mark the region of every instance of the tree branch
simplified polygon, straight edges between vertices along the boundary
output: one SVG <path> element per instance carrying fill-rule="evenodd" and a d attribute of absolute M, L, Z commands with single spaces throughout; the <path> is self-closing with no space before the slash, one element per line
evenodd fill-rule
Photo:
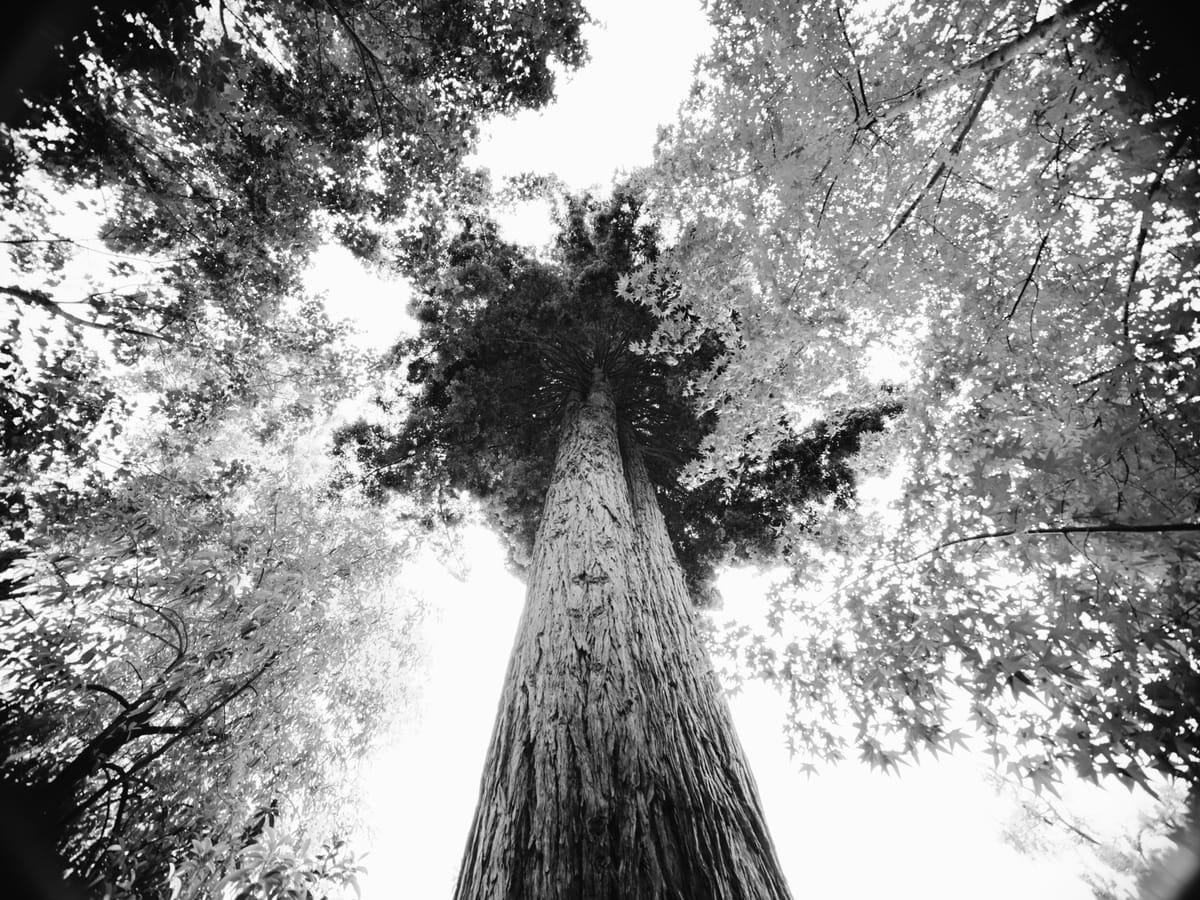
<path fill-rule="evenodd" d="M 1024 280 L 1019 294 L 1005 318 L 1011 320 L 1015 314 L 1020 303 L 1032 282 L 1048 242 L 1050 236 L 1050 232 L 1048 229 L 1043 235 L 1040 242 L 1033 262 L 1027 275 Z"/>
<path fill-rule="evenodd" d="M 941 543 L 905 561 L 910 563 L 957 545 L 1019 535 L 1058 535 L 1111 533 L 1120 534 L 1146 534 L 1180 532 L 1200 533 L 1200 523 L 1186 522 L 1135 524 L 1126 525 L 1114 523 L 1091 526 L 1067 526 L 1034 528 L 1021 530 L 1015 529 L 1007 529 L 966 536 Z"/>
<path fill-rule="evenodd" d="M 133 708 L 133 704 L 115 690 L 104 685 L 96 683 L 87 683 L 83 686 L 87 689 L 107 695 L 116 700 L 125 710 L 129 710 Z"/>
<path fill-rule="evenodd" d="M 258 679 L 275 663 L 279 653 L 271 654 L 264 663 L 243 682 L 235 688 L 223 691 L 202 711 L 194 716 L 190 722 L 177 726 L 139 726 L 127 732 L 129 738 L 135 737 L 144 729 L 146 734 L 171 734 L 170 738 L 155 750 L 135 761 L 126 771 L 126 777 L 131 777 L 161 756 L 182 739 L 194 733 L 201 724 L 254 686 Z M 73 806 L 62 818 L 63 825 L 73 822 L 98 800 L 112 789 L 112 781 L 94 791 L 81 802 Z"/>
<path fill-rule="evenodd" d="M 135 728 L 131 733 L 131 738 L 153 735 L 177 735 L 182 734 L 189 730 L 190 724 L 176 724 L 174 725 L 146 725 Z"/>
<path fill-rule="evenodd" d="M 1032 47 L 1051 37 L 1072 21 L 1095 11 L 1106 0 L 1071 0 L 1056 13 L 1035 23 L 1028 31 L 983 56 L 925 87 L 916 90 L 904 100 L 885 109 L 877 111 L 871 118 L 860 126 L 860 130 L 891 120 L 907 112 L 926 100 L 943 93 L 979 74 L 990 73 L 1001 68 Z"/>
<path fill-rule="evenodd" d="M 969 132 L 975 123 L 982 108 L 991 92 L 1000 73 L 1000 68 L 991 71 L 968 113 L 963 125 L 949 150 L 949 156 L 954 157 L 959 154 Z M 907 221 L 917 207 L 947 169 L 947 162 L 943 161 L 938 166 L 926 185 L 903 212 L 899 217 L 889 232 L 877 246 L 877 249 L 882 248 Z"/>
<path fill-rule="evenodd" d="M 390 89 L 378 55 L 362 38 L 353 26 L 346 14 L 334 0 L 325 0 L 325 4 L 350 39 L 355 48 L 369 93 L 375 110 L 381 137 L 386 137 L 386 119 L 379 98 L 379 92 L 384 91 L 395 99 L 395 95 Z M 372 69 L 379 81 L 378 89 L 371 75 Z"/>
<path fill-rule="evenodd" d="M 844 15 L 839 3 L 834 10 L 839 23 L 844 41 L 848 50 L 850 61 L 854 65 L 863 108 L 868 116 L 872 115 L 870 104 L 866 94 L 864 81 L 859 63 L 847 29 Z M 854 91 L 851 89 L 852 97 Z"/>
<path fill-rule="evenodd" d="M 54 315 L 81 326 L 106 331 L 113 331 L 173 343 L 173 339 L 164 335 L 129 326 L 99 322 L 82 318 L 70 312 L 57 303 L 44 291 L 26 289 L 16 286 L 0 286 L 0 294 L 5 294 L 42 308 Z"/>
<path fill-rule="evenodd" d="M 1127 345 L 1130 340 L 1130 305 L 1141 264 L 1143 251 L 1153 220 L 1153 206 L 1155 197 L 1160 189 L 1165 176 L 1171 165 L 1191 138 L 1185 137 L 1175 143 L 1161 167 L 1157 172 L 1147 192 L 1137 237 L 1123 306 L 1122 323 L 1123 336 Z"/>

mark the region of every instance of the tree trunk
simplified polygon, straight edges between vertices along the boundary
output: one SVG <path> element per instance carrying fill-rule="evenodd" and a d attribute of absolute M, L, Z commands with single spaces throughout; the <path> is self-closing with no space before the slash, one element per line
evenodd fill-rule
<path fill-rule="evenodd" d="M 481 784 L 481 794 L 458 881 L 455 900 L 786 900 L 790 897 L 764 821 L 755 785 L 694 622 L 694 613 L 652 488 L 635 446 L 620 440 L 612 394 L 598 374 L 587 399 L 568 409 L 534 550 L 526 599 Z"/>

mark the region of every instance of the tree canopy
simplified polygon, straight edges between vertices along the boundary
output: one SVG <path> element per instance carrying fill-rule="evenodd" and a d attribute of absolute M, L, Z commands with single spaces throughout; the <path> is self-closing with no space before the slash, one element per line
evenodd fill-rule
<path fill-rule="evenodd" d="M 370 255 L 414 202 L 454 180 L 481 116 L 544 104 L 552 93 L 551 60 L 573 67 L 584 58 L 578 31 L 584 15 L 576 2 L 365 5 L 330 3 L 260 2 L 203 7 L 191 2 L 109 4 L 65 3 L 69 13 L 56 18 L 22 49 L 37 56 L 6 110 L 2 135 L 7 157 L 8 240 L 24 268 L 61 265 L 61 248 L 70 238 L 47 229 L 48 205 L 39 171 L 67 185 L 108 187 L 114 191 L 100 213 L 107 250 L 161 260 L 138 290 L 104 290 L 83 298 L 76 317 L 91 314 L 91 327 L 126 336 L 188 334 L 206 307 L 238 321 L 265 322 L 282 296 L 294 289 L 311 251 L 331 233 L 359 253 Z M 62 302 L 80 302 L 17 285 L 6 296 L 63 316 Z"/>
<path fill-rule="evenodd" d="M 391 351 L 412 387 L 410 402 L 398 405 L 390 395 L 378 404 L 393 416 L 349 426 L 337 440 L 355 452 L 368 485 L 376 492 L 393 489 L 424 496 L 431 507 L 461 491 L 483 501 L 489 522 L 510 540 L 512 560 L 520 570 L 528 560 L 552 468 L 563 407 L 569 398 L 586 392 L 595 371 L 604 372 L 630 439 L 641 448 L 676 550 L 696 602 L 711 602 L 714 567 L 730 560 L 764 560 L 790 549 L 779 538 L 785 524 L 811 514 L 810 507 L 826 500 L 845 505 L 854 495 L 854 478 L 845 460 L 857 451 L 862 434 L 877 431 L 901 408 L 893 400 L 855 409 L 832 424 L 824 422 L 792 431 L 764 463 L 738 472 L 738 478 L 712 479 L 691 488 L 677 479 L 713 428 L 715 417 L 700 415 L 690 401 L 693 384 L 721 353 L 719 341 L 702 339 L 682 355 L 648 353 L 644 347 L 658 321 L 648 307 L 620 297 L 621 288 L 637 267 L 654 264 L 662 241 L 635 191 L 618 189 L 610 200 L 564 197 L 559 233 L 550 258 L 543 260 L 499 239 L 495 224 L 485 218 L 468 218 L 444 247 L 444 266 L 430 268 L 414 308 L 422 333 Z"/>
<path fill-rule="evenodd" d="M 711 607 L 716 569 L 738 560 L 787 568 L 766 622 L 712 633 L 713 643 L 788 697 L 791 746 L 826 760 L 852 753 L 885 770 L 979 734 L 1006 771 L 1050 790 L 1063 771 L 1147 786 L 1161 776 L 1199 785 L 1200 337 L 1200 84 L 1178 11 L 1164 0 L 1070 0 L 1053 9 L 1026 0 L 797 3 L 711 0 L 714 39 L 677 120 L 661 133 L 654 165 L 603 198 L 550 193 L 560 232 L 545 254 L 506 243 L 490 214 L 487 176 L 462 167 L 481 119 L 547 103 L 557 70 L 584 62 L 579 0 L 435 2 L 56 2 L 21 11 L 0 68 L 0 238 L 7 251 L 0 367 L 0 629 L 0 787 L 38 798 L 48 839 L 80 882 L 117 896 L 200 896 L 228 887 L 262 896 L 351 885 L 357 866 L 341 839 L 353 766 L 383 733 L 413 662 L 415 605 L 392 578 L 423 527 L 454 521 L 469 496 L 508 540 L 513 567 L 527 565 L 567 402 L 602 371 L 621 414 L 622 440 L 639 445 L 694 603 Z M 329 240 L 414 278 L 419 333 L 377 361 L 356 350 L 303 282 L 313 251 Z M 370 394 L 374 408 L 347 425 L 337 405 Z"/>
<path fill-rule="evenodd" d="M 420 608 L 395 579 L 410 546 L 408 525 L 331 480 L 325 454 L 336 407 L 363 391 L 372 363 L 305 288 L 303 277 L 314 249 L 336 239 L 366 259 L 431 222 L 423 210 L 454 189 L 481 117 L 549 101 L 556 67 L 581 63 L 583 9 L 572 1 L 519 3 L 54 3 L 21 11 L 4 64 L 0 134 L 1 240 L 8 251 L 0 291 L 8 313 L 0 359 L 4 432 L 0 470 L 2 631 L 0 717 L 5 805 L 42 810 L 5 866 L 32 876 L 50 844 L 74 882 L 99 895 L 201 897 L 227 890 L 262 897 L 349 889 L 359 868 L 342 838 L 353 824 L 357 765 L 397 720 L 417 653 L 413 625 Z"/>
<path fill-rule="evenodd" d="M 796 745 L 839 757 L 850 746 L 877 766 L 957 741 L 961 705 L 1011 770 L 1046 785 L 1061 767 L 1145 783 L 1148 769 L 1197 780 L 1196 715 L 1197 389 L 1195 81 L 1166 3 L 1070 2 L 1040 20 L 1027 3 L 990 4 L 967 13 L 952 3 L 793 5 L 721 2 L 710 8 L 717 35 L 681 117 L 660 141 L 652 207 L 675 221 L 682 239 L 656 273 L 643 274 L 642 296 L 667 318 L 651 345 L 665 348 L 706 330 L 720 334 L 726 354 L 701 384 L 704 408 L 721 412 L 691 473 L 696 480 L 721 475 L 736 452 L 765 459 L 784 435 L 762 424 L 777 421 L 781 401 L 822 413 L 878 391 L 881 377 L 870 360 L 899 360 L 904 411 L 875 458 L 892 459 L 904 483 L 889 513 L 827 517 L 791 587 L 777 595 L 776 619 L 790 622 L 781 640 L 759 634 L 737 649 L 792 697 Z M 666 276 L 680 279 L 679 306 L 654 294 Z M 829 724 L 843 704 L 852 710 L 844 727 Z"/>
<path fill-rule="evenodd" d="M 348 370 L 301 375 L 318 358 L 302 350 L 279 348 L 273 357 L 256 361 L 279 383 L 256 385 L 256 398 L 197 421 L 178 409 L 185 392 L 169 383 L 191 380 L 185 361 L 170 359 L 106 381 L 107 391 L 139 395 L 118 436 L 98 434 L 88 453 L 68 457 L 51 446 L 26 475 L 23 516 L 9 520 L 3 655 L 5 690 L 0 702 L 0 741 L 7 750 L 3 781 L 41 815 L 33 824 L 53 840 L 77 882 L 95 891 L 168 892 L 174 872 L 192 895 L 247 875 L 250 856 L 292 839 L 319 839 L 321 829 L 349 827 L 357 763 L 395 720 L 416 653 L 411 627 L 419 606 L 404 597 L 395 579 L 407 547 L 402 530 L 350 493 L 330 490 L 319 447 L 300 440 L 325 420 L 332 403 L 359 377 Z"/>

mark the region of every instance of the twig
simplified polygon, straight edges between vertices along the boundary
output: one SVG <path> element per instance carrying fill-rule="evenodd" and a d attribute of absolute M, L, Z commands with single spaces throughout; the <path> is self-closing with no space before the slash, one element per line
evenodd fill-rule
<path fill-rule="evenodd" d="M 1127 288 L 1123 305 L 1122 322 L 1123 336 L 1127 346 L 1130 341 L 1130 305 L 1138 273 L 1141 265 L 1143 252 L 1153 219 L 1153 204 L 1155 196 L 1160 189 L 1164 178 L 1172 163 L 1190 139 L 1190 135 L 1177 142 L 1169 153 L 1161 168 L 1156 172 L 1154 180 L 1148 189 L 1135 246 Z"/>
<path fill-rule="evenodd" d="M 1200 523 L 1184 522 L 1125 525 L 1113 523 L 1093 526 L 1067 526 L 1034 528 L 1021 530 L 1009 529 L 987 532 L 946 541 L 908 559 L 904 563 L 910 563 L 950 547 L 968 543 L 1019 535 L 1058 535 L 1116 533 L 1134 534 L 1184 532 L 1200 532 Z"/>
<path fill-rule="evenodd" d="M 1033 280 L 1043 254 L 1047 245 L 1050 234 L 1048 229 L 1043 235 L 1040 242 L 1033 262 L 1027 275 L 1024 280 L 1019 294 L 1005 318 L 1011 320 L 1015 314 L 1020 303 Z"/>
<path fill-rule="evenodd" d="M 23 300 L 78 325 L 105 331 L 114 331 L 162 341 L 169 343 L 174 343 L 173 339 L 167 336 L 130 326 L 111 323 L 104 323 L 86 319 L 71 313 L 53 300 L 47 293 L 37 290 L 30 290 L 14 286 L 0 286 L 0 294 L 7 294 L 17 299 Z"/>

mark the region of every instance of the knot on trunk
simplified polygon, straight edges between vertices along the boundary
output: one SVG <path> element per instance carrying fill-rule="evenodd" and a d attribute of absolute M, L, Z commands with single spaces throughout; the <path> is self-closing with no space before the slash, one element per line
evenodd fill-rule
<path fill-rule="evenodd" d="M 575 584 L 591 585 L 605 583 L 610 580 L 609 576 L 603 572 L 598 572 L 590 573 L 586 571 L 581 571 L 574 576 L 572 580 Z"/>

